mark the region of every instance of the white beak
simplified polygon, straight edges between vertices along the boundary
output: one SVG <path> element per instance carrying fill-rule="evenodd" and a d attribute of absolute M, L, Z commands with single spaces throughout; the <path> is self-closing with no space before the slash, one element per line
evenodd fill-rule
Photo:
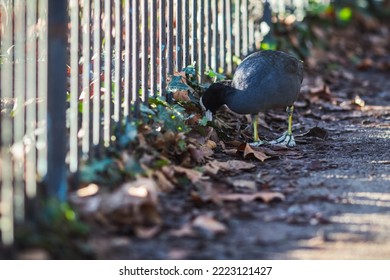
<path fill-rule="evenodd" d="M 213 115 L 211 111 L 206 109 L 206 108 L 203 103 L 202 98 L 201 96 L 200 100 L 200 104 L 203 110 L 206 111 L 205 114 L 205 115 L 209 121 L 212 121 L 213 117 Z"/>
<path fill-rule="evenodd" d="M 208 120 L 211 121 L 213 120 L 213 115 L 211 111 L 210 110 L 206 110 L 205 114 Z"/>

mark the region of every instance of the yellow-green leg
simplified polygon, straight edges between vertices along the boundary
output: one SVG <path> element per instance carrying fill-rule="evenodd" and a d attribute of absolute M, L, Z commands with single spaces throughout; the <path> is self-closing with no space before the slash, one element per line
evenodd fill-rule
<path fill-rule="evenodd" d="M 252 146 L 259 146 L 265 143 L 265 142 L 259 139 L 258 132 L 258 115 L 256 114 L 252 114 L 251 117 L 253 125 L 253 136 L 254 142 L 250 143 L 248 143 Z"/>
<path fill-rule="evenodd" d="M 286 110 L 288 117 L 288 128 L 286 132 L 281 136 L 277 139 L 270 142 L 272 144 L 279 144 L 284 145 L 288 147 L 292 147 L 296 146 L 296 143 L 294 137 L 292 133 L 292 118 L 293 114 L 294 106 L 288 106 Z"/>
<path fill-rule="evenodd" d="M 293 114 L 294 106 L 289 106 L 291 107 L 287 107 L 286 111 L 288 116 L 288 127 L 287 134 L 291 135 L 292 137 L 292 118 Z"/>

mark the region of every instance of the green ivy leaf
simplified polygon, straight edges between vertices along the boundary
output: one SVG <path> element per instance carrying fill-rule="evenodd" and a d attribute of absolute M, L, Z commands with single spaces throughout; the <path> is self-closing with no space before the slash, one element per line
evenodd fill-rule
<path fill-rule="evenodd" d="M 170 161 L 167 159 L 158 159 L 160 160 L 156 160 L 153 165 L 155 167 L 153 168 L 159 169 L 170 164 Z"/>
<path fill-rule="evenodd" d="M 212 69 L 208 69 L 210 70 L 207 70 L 204 74 L 210 78 L 215 80 L 214 81 L 214 82 L 219 81 L 226 79 L 226 75 L 225 77 L 224 75 L 217 72 Z"/>
<path fill-rule="evenodd" d="M 234 55 L 232 61 L 233 59 L 233 63 L 236 65 L 239 65 L 242 61 L 239 57 Z"/>
<path fill-rule="evenodd" d="M 192 90 L 189 86 L 182 81 L 182 76 L 176 76 L 174 75 L 171 80 L 167 87 L 167 90 L 171 92 L 181 91 L 186 90 Z"/>
<path fill-rule="evenodd" d="M 143 116 L 147 118 L 150 118 L 156 115 L 156 112 L 150 108 L 146 105 L 142 103 L 140 105 L 140 111 Z"/>
<path fill-rule="evenodd" d="M 199 120 L 198 121 L 199 125 L 203 126 L 207 126 L 208 121 L 209 121 L 207 117 L 205 116 L 203 116 L 203 118 Z"/>
<path fill-rule="evenodd" d="M 126 147 L 129 144 L 135 140 L 138 132 L 137 130 L 137 126 L 133 123 L 128 122 L 125 126 L 125 131 L 119 137 L 119 143 L 122 147 Z"/>
<path fill-rule="evenodd" d="M 82 166 L 80 170 L 80 180 L 83 182 L 98 182 L 109 185 L 114 185 L 122 180 L 122 176 L 121 171 L 114 159 L 110 158 L 106 158 L 101 160 L 95 160 L 91 162 L 87 165 Z"/>
<path fill-rule="evenodd" d="M 352 16 L 352 12 L 351 8 L 347 7 L 342 8 L 339 12 L 338 10 L 337 16 L 338 14 L 338 19 L 342 21 L 343 22 L 349 22 L 351 20 Z"/>
<path fill-rule="evenodd" d="M 144 171 L 140 164 L 138 160 L 136 160 L 133 156 L 129 155 L 129 157 L 127 161 L 125 163 L 125 173 L 129 175 L 134 177 L 138 174 L 140 174 L 144 173 Z"/>
<path fill-rule="evenodd" d="M 181 151 L 185 151 L 187 147 L 186 142 L 184 139 L 180 139 L 178 142 L 178 146 L 180 150 Z"/>
<path fill-rule="evenodd" d="M 262 42 L 260 48 L 261 46 L 261 50 L 276 50 L 276 43 L 272 42 Z"/>
<path fill-rule="evenodd" d="M 192 65 L 190 65 L 184 68 L 183 70 L 186 75 L 191 76 L 196 76 L 196 74 L 195 63 Z"/>

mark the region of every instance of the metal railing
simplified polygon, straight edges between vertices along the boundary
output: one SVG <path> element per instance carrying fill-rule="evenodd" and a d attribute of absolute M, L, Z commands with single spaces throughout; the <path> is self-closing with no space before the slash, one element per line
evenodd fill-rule
<path fill-rule="evenodd" d="M 1 0 L 0 5 L 0 35 L 1 39 L 0 54 L 0 99 L 1 103 L 0 126 L 0 188 L 0 215 L 1 243 L 8 245 L 14 242 L 14 223 L 23 221 L 27 215 L 27 204 L 43 193 L 47 196 L 53 196 L 62 200 L 66 199 L 66 167 L 64 159 L 67 145 L 65 123 L 66 93 L 66 66 L 67 0 L 41 0 L 37 1 L 15 0 Z"/>
<path fill-rule="evenodd" d="M 0 218 L 1 240 L 3 244 L 12 244 L 14 237 L 14 222 L 23 221 L 25 214 L 25 205 L 39 193 L 65 200 L 67 191 L 67 174 L 78 172 L 80 159 L 91 157 L 95 149 L 109 146 L 113 140 L 113 130 L 117 123 L 124 123 L 137 117 L 141 103 L 147 104 L 150 97 L 161 96 L 169 97 L 166 90 L 168 80 L 176 72 L 195 62 L 200 81 L 206 69 L 211 68 L 219 72 L 232 73 L 235 65 L 234 59 L 243 57 L 259 48 L 263 35 L 260 28 L 263 17 L 264 7 L 285 12 L 288 5 L 303 10 L 308 1 L 211 0 L 10 0 L 0 0 L 0 90 L 1 105 L 0 150 Z"/>

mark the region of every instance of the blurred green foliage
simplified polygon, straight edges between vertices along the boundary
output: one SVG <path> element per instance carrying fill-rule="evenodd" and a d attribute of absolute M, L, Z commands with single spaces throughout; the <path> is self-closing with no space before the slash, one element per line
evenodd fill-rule
<path fill-rule="evenodd" d="M 94 258 L 94 254 L 85 242 L 89 232 L 88 227 L 80 219 L 77 214 L 69 203 L 61 202 L 55 199 L 49 199 L 42 202 L 39 206 L 39 211 L 34 211 L 33 218 L 22 224 L 17 225 L 15 246 L 17 250 L 22 251 L 28 248 L 38 248 L 42 249 L 48 253 L 50 258 L 57 259 L 89 259 Z"/>

